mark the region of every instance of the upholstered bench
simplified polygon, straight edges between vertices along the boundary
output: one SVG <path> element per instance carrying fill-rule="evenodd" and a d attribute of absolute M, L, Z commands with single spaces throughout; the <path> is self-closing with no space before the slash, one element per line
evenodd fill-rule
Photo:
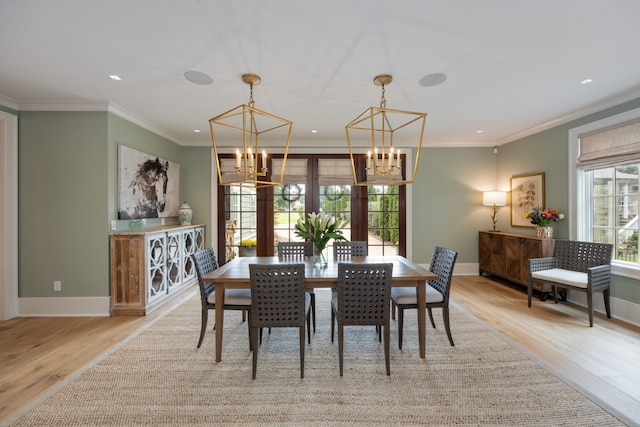
<path fill-rule="evenodd" d="M 553 289 L 554 301 L 558 303 L 558 287 L 586 292 L 590 326 L 593 327 L 593 308 L 592 295 L 596 292 L 602 292 L 607 316 L 611 318 L 610 307 L 610 286 L 611 260 L 613 245 L 602 243 L 587 242 L 564 240 L 556 240 L 554 248 L 553 257 L 547 258 L 535 258 L 529 260 L 528 306 L 531 307 L 533 285 L 535 281 L 551 285 Z"/>

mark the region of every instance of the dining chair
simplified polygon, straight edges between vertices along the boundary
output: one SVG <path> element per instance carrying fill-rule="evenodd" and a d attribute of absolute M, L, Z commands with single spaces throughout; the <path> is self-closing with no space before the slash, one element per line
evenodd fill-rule
<path fill-rule="evenodd" d="M 389 341 L 390 337 L 389 329 L 390 317 L 390 295 L 393 265 L 392 263 L 357 263 L 339 262 L 338 267 L 338 276 L 337 291 L 332 293 L 331 304 L 331 341 L 334 342 L 334 328 L 337 321 L 338 330 L 339 373 L 343 377 L 344 326 L 359 325 L 372 325 L 383 328 L 386 374 L 390 375 Z"/>
<path fill-rule="evenodd" d="M 353 256 L 367 256 L 367 241 L 334 241 L 333 246 L 333 255 L 335 259 Z"/>
<path fill-rule="evenodd" d="M 202 312 L 201 317 L 201 326 L 200 337 L 196 348 L 200 348 L 205 334 L 208 318 L 208 312 L 215 309 L 215 282 L 206 281 L 202 278 L 217 269 L 219 265 L 213 248 L 206 248 L 193 252 L 192 257 L 196 271 L 200 291 Z M 225 289 L 224 310 L 241 310 L 243 313 L 243 322 L 245 312 L 250 318 L 251 295 L 249 289 Z M 251 349 L 251 337 L 250 322 L 248 322 L 250 345 Z"/>
<path fill-rule="evenodd" d="M 435 329 L 435 324 L 432 312 L 432 308 L 442 308 L 443 318 L 445 329 L 451 346 L 455 346 L 451 335 L 449 317 L 449 299 L 452 277 L 457 255 L 456 251 L 442 247 L 436 246 L 432 254 L 429 270 L 438 276 L 438 280 L 428 280 L 426 284 L 426 306 L 432 326 Z M 391 292 L 391 297 L 393 318 L 395 319 L 395 309 L 398 308 L 398 326 L 399 348 L 402 349 L 403 331 L 403 315 L 405 309 L 417 309 L 417 297 L 415 288 L 405 287 L 394 287 Z"/>
<path fill-rule="evenodd" d="M 306 325 L 308 340 L 310 344 L 310 311 L 311 297 L 305 290 L 306 285 L 305 276 L 305 266 L 301 263 L 286 263 L 282 264 L 249 264 L 251 295 L 252 302 L 250 320 L 253 355 L 252 378 L 256 378 L 258 351 L 258 337 L 262 328 L 269 327 L 299 327 L 300 367 L 300 376 L 304 379 L 305 325 Z"/>
<path fill-rule="evenodd" d="M 313 256 L 313 243 L 309 241 L 295 242 L 278 242 L 278 257 L 284 260 L 291 261 L 300 260 L 303 258 Z M 316 330 L 316 313 L 315 294 L 313 291 L 309 291 L 311 298 L 311 314 L 313 330 L 314 334 Z"/>

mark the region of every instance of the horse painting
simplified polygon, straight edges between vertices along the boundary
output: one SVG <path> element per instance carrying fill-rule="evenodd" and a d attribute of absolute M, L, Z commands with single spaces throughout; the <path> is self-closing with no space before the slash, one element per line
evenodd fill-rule
<path fill-rule="evenodd" d="M 168 208 L 169 202 L 168 194 L 170 178 L 170 162 L 156 157 L 150 157 L 133 164 L 129 169 L 129 177 L 128 182 L 121 179 L 120 186 L 120 194 L 119 219 L 156 218 L 169 216 Z"/>

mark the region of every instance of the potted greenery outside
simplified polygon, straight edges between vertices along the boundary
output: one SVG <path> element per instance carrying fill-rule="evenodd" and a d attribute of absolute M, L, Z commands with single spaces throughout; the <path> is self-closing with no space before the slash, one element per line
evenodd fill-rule
<path fill-rule="evenodd" d="M 256 256 L 257 250 L 256 245 L 257 247 L 257 241 L 254 239 L 245 239 L 240 242 L 239 248 L 239 257 L 249 257 Z"/>

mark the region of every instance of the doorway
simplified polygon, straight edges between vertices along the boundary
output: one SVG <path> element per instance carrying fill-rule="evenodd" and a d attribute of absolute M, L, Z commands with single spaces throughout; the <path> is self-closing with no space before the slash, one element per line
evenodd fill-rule
<path fill-rule="evenodd" d="M 0 320 L 6 320 L 18 316 L 18 275 L 17 271 L 18 265 L 18 170 L 18 140 L 17 116 L 0 110 L 0 163 L 1 167 L 0 172 Z"/>

